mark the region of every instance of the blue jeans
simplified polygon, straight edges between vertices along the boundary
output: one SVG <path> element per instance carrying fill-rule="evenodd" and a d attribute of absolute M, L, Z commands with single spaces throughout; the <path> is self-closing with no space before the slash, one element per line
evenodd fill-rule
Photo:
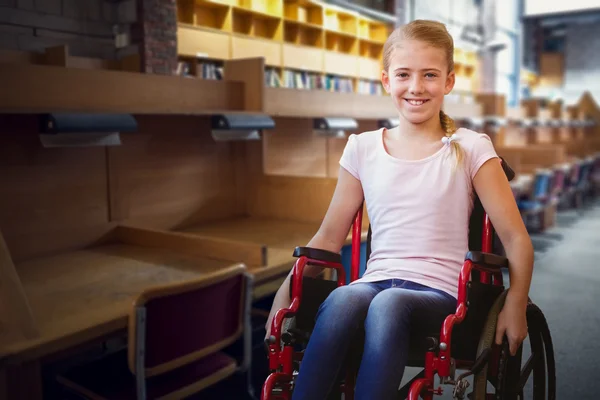
<path fill-rule="evenodd" d="M 376 399 L 380 400 L 395 399 L 403 376 L 408 357 L 410 329 L 411 322 L 420 317 L 426 330 L 438 332 L 445 317 L 455 312 L 456 306 L 456 299 L 447 293 L 413 282 L 395 279 L 371 283 L 359 283 L 336 288 L 321 305 L 316 317 L 316 323 L 302 360 L 292 399 L 297 400 L 311 400 L 326 399 L 339 374 L 351 343 L 363 323 L 365 339 L 362 358 L 356 381 L 355 400 Z"/>

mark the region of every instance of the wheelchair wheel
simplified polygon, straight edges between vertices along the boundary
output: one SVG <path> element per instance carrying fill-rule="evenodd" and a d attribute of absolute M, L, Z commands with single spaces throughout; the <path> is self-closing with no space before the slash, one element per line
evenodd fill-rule
<path fill-rule="evenodd" d="M 554 353 L 550 333 L 544 316 L 540 309 L 534 304 L 530 303 L 527 308 L 528 336 L 518 350 L 515 356 L 511 356 L 506 338 L 488 364 L 480 373 L 475 375 L 472 395 L 470 396 L 472 400 L 483 400 L 492 396 L 497 399 L 512 399 L 555 400 L 556 386 Z M 478 355 L 485 349 L 494 346 L 495 333 L 497 317 L 504 303 L 505 291 L 493 306 L 486 322 L 478 350 Z M 491 391 L 487 388 L 491 386 Z"/>

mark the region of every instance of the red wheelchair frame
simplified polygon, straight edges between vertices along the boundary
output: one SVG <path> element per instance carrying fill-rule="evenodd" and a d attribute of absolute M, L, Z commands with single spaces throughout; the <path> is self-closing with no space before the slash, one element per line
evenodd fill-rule
<path fill-rule="evenodd" d="M 457 307 L 455 314 L 451 314 L 446 317 L 441 327 L 439 352 L 427 351 L 425 359 L 425 372 L 424 377 L 416 380 L 411 385 L 408 398 L 412 400 L 416 400 L 421 396 L 426 400 L 431 400 L 434 395 L 442 395 L 442 388 L 434 389 L 434 378 L 436 373 L 442 379 L 450 377 L 451 365 L 452 360 L 451 356 L 452 330 L 455 324 L 461 323 L 465 318 L 467 310 L 467 286 L 473 269 L 480 271 L 480 279 L 481 283 L 503 286 L 502 269 L 475 264 L 470 260 L 465 260 L 459 276 Z M 267 378 L 263 386 L 261 400 L 276 399 L 287 400 L 291 399 L 291 390 L 285 387 L 285 383 L 291 382 L 293 378 L 293 359 L 299 359 L 300 354 L 294 354 L 293 346 L 281 346 L 281 339 L 283 319 L 294 316 L 298 310 L 302 296 L 302 279 L 293 279 L 292 294 L 292 302 L 288 308 L 278 310 L 272 319 L 271 334 L 268 346 L 269 367 L 272 372 Z M 358 279 L 359 271 L 361 232 L 363 212 L 362 206 L 357 213 L 353 223 L 352 234 L 351 281 Z M 337 286 L 344 286 L 346 281 L 345 270 L 342 264 L 323 261 L 301 256 L 296 261 L 293 268 L 293 276 L 303 276 L 304 267 L 309 263 L 323 267 L 335 269 L 337 273 Z M 482 235 L 482 253 L 490 253 L 492 249 L 493 229 L 487 213 L 484 212 L 484 223 Z M 345 400 L 353 400 L 353 378 L 348 375 L 344 388 Z M 277 383 L 284 384 L 281 393 L 273 397 L 272 392 Z M 456 367 L 466 367 L 473 362 L 456 363 Z"/>

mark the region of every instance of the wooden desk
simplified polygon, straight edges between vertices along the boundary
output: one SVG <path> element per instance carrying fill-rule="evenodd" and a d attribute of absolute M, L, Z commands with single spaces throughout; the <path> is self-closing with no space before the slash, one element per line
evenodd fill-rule
<path fill-rule="evenodd" d="M 235 218 L 194 227 L 181 232 L 168 232 L 134 228 L 119 231 L 111 242 L 93 247 L 20 262 L 16 267 L 40 333 L 38 338 L 27 340 L 15 340 L 6 328 L 0 325 L 0 395 L 9 378 L 2 371 L 3 367 L 15 366 L 18 379 L 38 385 L 40 362 L 45 357 L 121 332 L 126 332 L 128 314 L 133 300 L 140 291 L 153 285 L 179 281 L 210 274 L 214 271 L 237 264 L 237 255 L 247 255 L 247 259 L 255 259 L 255 245 L 266 245 L 265 263 L 252 263 L 247 266 L 255 281 L 254 298 L 260 298 L 276 292 L 296 259 L 292 255 L 294 247 L 306 245 L 319 228 L 316 224 L 254 218 Z M 229 262 L 214 256 L 221 253 L 238 242 L 239 248 L 231 248 Z M 27 384 L 21 384 L 18 389 L 27 390 Z M 40 398 L 38 390 L 32 398 Z M 350 235 L 345 243 L 351 243 Z M 362 240 L 367 239 L 364 231 Z"/>
<path fill-rule="evenodd" d="M 292 255 L 295 246 L 305 246 L 319 230 L 319 223 L 298 222 L 256 217 L 239 217 L 195 226 L 184 229 L 180 232 L 195 234 L 236 241 L 252 243 L 266 246 L 267 250 L 266 265 L 248 265 L 249 271 L 253 274 L 255 281 L 255 299 L 275 292 L 279 287 L 293 266 L 295 259 Z M 361 241 L 365 241 L 367 237 L 367 231 L 361 233 Z M 351 244 L 351 233 L 348 234 L 345 244 Z"/>
<path fill-rule="evenodd" d="M 171 250 L 138 246 L 121 243 L 116 243 L 30 260 L 16 266 L 41 336 L 32 340 L 13 341 L 7 330 L 0 327 L 0 365 L 38 358 L 126 328 L 128 315 L 134 298 L 144 289 L 154 285 L 180 281 L 205 275 L 236 263 L 198 257 Z"/>

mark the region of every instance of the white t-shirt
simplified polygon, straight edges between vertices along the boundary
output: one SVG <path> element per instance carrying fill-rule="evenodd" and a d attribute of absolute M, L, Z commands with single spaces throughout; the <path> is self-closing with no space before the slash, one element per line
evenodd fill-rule
<path fill-rule="evenodd" d="M 361 182 L 372 230 L 371 253 L 365 274 L 357 282 L 372 282 L 394 278 L 408 280 L 447 292 L 454 297 L 458 297 L 458 277 L 468 249 L 468 233 L 469 221 L 474 202 L 474 191 L 472 180 L 479 168 L 488 160 L 498 156 L 488 135 L 462 128 L 456 131 L 456 140 L 463 150 L 464 156 L 461 165 L 453 172 L 455 159 L 450 145 L 445 145 L 433 155 L 419 160 L 402 160 L 389 155 L 384 146 L 382 129 L 350 136 L 339 164 Z"/>

